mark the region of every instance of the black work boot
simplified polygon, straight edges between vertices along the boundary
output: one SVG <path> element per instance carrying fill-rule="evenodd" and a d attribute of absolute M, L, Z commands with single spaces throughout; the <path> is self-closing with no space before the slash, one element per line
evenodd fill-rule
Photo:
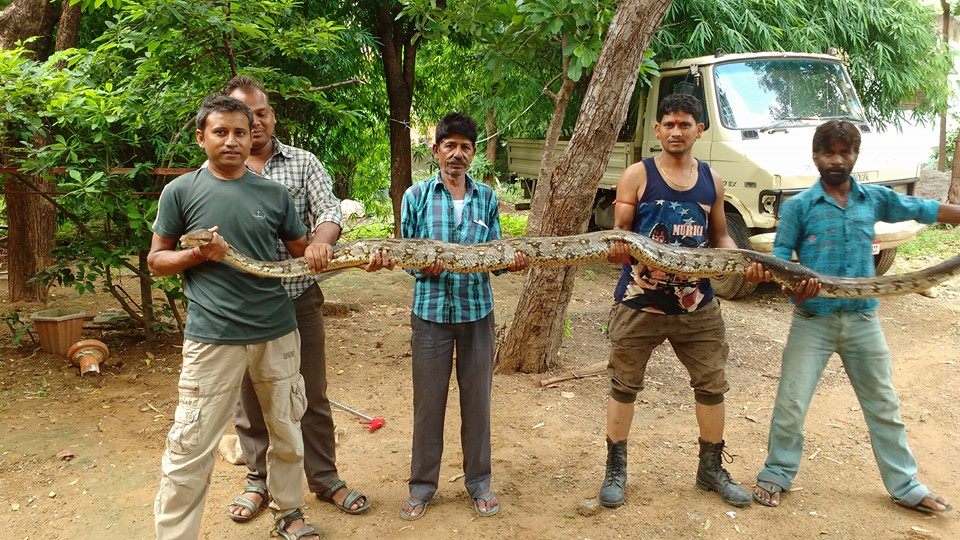
<path fill-rule="evenodd" d="M 627 480 L 627 440 L 614 443 L 608 438 L 606 440 L 608 452 L 604 479 L 598 497 L 601 505 L 608 508 L 615 508 L 621 506 L 624 502 L 624 493 Z"/>
<path fill-rule="evenodd" d="M 732 479 L 729 473 L 722 465 L 724 442 L 712 443 L 699 439 L 699 465 L 696 478 L 696 486 L 705 491 L 716 491 L 725 502 L 737 507 L 749 506 L 751 502 L 751 494 Z"/>

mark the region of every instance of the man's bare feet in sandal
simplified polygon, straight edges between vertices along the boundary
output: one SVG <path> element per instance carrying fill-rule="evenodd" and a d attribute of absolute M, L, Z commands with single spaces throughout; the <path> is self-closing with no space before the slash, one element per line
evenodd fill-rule
<path fill-rule="evenodd" d="M 352 491 L 346 487 L 342 487 L 334 493 L 331 497 L 337 505 L 343 507 L 344 501 L 350 493 Z M 352 511 L 356 511 L 363 507 L 366 501 L 366 496 L 361 496 L 349 507 Z"/>
<path fill-rule="evenodd" d="M 287 533 L 293 534 L 297 531 L 307 526 L 306 519 L 298 519 L 290 522 L 284 529 Z M 311 534 L 307 536 L 299 536 L 298 539 L 309 540 L 321 540 L 321 536 L 318 534 Z"/>
<path fill-rule="evenodd" d="M 778 507 L 780 504 L 781 494 L 784 488 L 772 482 L 759 480 L 753 492 L 753 499 L 757 502 L 765 506 L 772 507 Z"/>
<path fill-rule="evenodd" d="M 937 513 L 950 511 L 953 507 L 947 500 L 940 496 L 931 493 L 931 494 L 923 498 L 913 509 L 926 513 Z"/>
<path fill-rule="evenodd" d="M 254 513 L 247 508 L 236 504 L 230 504 L 230 510 L 234 515 L 242 517 L 251 517 Z M 256 507 L 262 506 L 264 497 L 254 492 L 246 492 L 239 496 L 240 497 L 250 500 Z"/>

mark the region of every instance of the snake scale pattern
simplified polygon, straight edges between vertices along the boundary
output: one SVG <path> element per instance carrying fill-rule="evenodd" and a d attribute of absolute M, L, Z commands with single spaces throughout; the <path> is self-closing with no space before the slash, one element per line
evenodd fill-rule
<path fill-rule="evenodd" d="M 505 239 L 480 244 L 462 245 L 424 239 L 368 239 L 337 245 L 327 271 L 366 265 L 371 255 L 381 250 L 400 267 L 410 269 L 424 268 L 437 260 L 442 260 L 448 272 L 483 272 L 507 268 L 513 263 L 515 252 L 524 252 L 531 266 L 554 266 L 577 265 L 606 260 L 610 245 L 617 240 L 625 242 L 631 254 L 638 262 L 665 272 L 693 277 L 721 277 L 745 273 L 751 263 L 758 262 L 771 272 L 774 282 L 792 289 L 805 279 L 816 278 L 821 282 L 820 297 L 853 298 L 892 296 L 924 291 L 960 273 L 960 254 L 935 266 L 910 273 L 869 278 L 845 278 L 821 275 L 796 263 L 781 260 L 769 255 L 742 249 L 686 248 L 661 244 L 647 237 L 627 231 L 613 230 L 561 237 L 526 237 Z M 230 247 L 224 260 L 242 270 L 258 276 L 278 278 L 312 274 L 304 258 L 289 259 L 282 261 L 262 261 L 251 259 Z M 181 236 L 181 247 L 202 246 L 211 241 L 212 233 L 206 230 L 196 230 Z"/>

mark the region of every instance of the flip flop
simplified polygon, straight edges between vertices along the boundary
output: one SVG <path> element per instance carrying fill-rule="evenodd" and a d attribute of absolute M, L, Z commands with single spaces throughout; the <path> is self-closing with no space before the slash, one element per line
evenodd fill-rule
<path fill-rule="evenodd" d="M 784 489 L 779 485 L 770 481 L 758 480 L 756 483 L 756 487 L 766 491 L 771 497 L 777 493 L 783 493 Z M 773 504 L 772 502 L 765 500 L 757 495 L 756 491 L 754 491 L 752 496 L 755 501 L 764 506 L 771 507 L 778 507 L 780 504 Z"/>
<path fill-rule="evenodd" d="M 500 509 L 499 501 L 495 493 L 489 491 L 474 498 L 474 507 L 478 515 L 482 517 L 489 517 L 498 513 Z M 491 502 L 494 502 L 493 506 L 489 506 Z M 483 508 L 481 505 L 481 500 L 483 503 Z"/>
<path fill-rule="evenodd" d="M 429 502 L 411 497 L 408 497 L 404 506 L 409 506 L 411 509 L 408 513 L 405 509 L 402 505 L 399 514 L 400 518 L 409 521 L 417 520 L 424 516 Z M 413 512 L 418 508 L 422 508 L 420 512 L 416 514 Z"/>
<path fill-rule="evenodd" d="M 945 499 L 933 493 L 929 493 L 920 500 L 921 501 L 914 505 L 905 504 L 900 501 L 894 501 L 899 505 L 909 509 L 928 514 L 938 514 L 952 511 L 953 509 L 952 505 L 948 503 Z M 942 510 L 935 510 L 923 504 L 923 502 L 927 497 L 938 503 L 946 507 Z"/>

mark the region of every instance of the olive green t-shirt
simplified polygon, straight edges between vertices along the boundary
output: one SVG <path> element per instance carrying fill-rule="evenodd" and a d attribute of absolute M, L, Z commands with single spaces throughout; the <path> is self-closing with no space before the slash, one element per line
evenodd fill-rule
<path fill-rule="evenodd" d="M 307 228 L 300 220 L 291 196 L 284 186 L 248 171 L 243 177 L 233 180 L 218 179 L 205 168 L 178 177 L 166 186 L 160 196 L 157 217 L 153 225 L 153 231 L 164 238 L 177 239 L 184 233 L 198 229 L 219 226 L 219 234 L 237 251 L 258 260 L 277 260 L 276 239 L 295 240 L 307 233 Z M 282 336 L 296 329 L 295 310 L 279 279 L 258 277 L 235 268 L 224 262 L 207 261 L 184 271 L 185 293 L 189 300 L 185 337 L 197 342 L 219 344 L 247 344 L 265 342 Z"/>

